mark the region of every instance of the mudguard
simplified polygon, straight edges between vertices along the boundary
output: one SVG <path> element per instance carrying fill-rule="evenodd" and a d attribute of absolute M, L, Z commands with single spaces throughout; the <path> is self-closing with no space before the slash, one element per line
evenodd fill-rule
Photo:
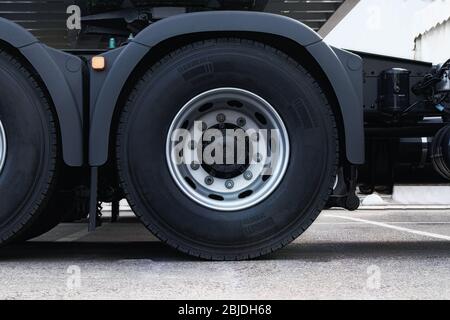
<path fill-rule="evenodd" d="M 107 160 L 108 156 L 109 138 L 112 118 L 122 89 L 140 61 L 148 54 L 152 47 L 170 38 L 194 33 L 211 32 L 246 32 L 265 33 L 290 39 L 307 49 L 321 67 L 333 87 L 339 103 L 345 128 L 346 154 L 350 163 L 361 165 L 364 161 L 364 139 L 362 97 L 362 59 L 356 55 L 340 50 L 329 47 L 316 32 L 300 22 L 283 16 L 256 12 L 221 11 L 184 14 L 162 20 L 146 28 L 132 41 L 127 46 L 105 53 L 108 67 L 102 74 L 91 70 L 91 125 L 89 153 L 89 161 L 91 166 L 102 166 Z"/>
<path fill-rule="evenodd" d="M 83 63 L 81 59 L 77 57 L 58 50 L 52 49 L 39 42 L 33 35 L 23 28 L 16 24 L 0 17 L 0 40 L 19 50 L 23 57 L 30 63 L 42 80 L 49 93 L 56 110 L 61 133 L 63 156 L 65 163 L 71 166 L 82 166 L 84 158 L 83 153 L 83 77 L 82 73 Z"/>

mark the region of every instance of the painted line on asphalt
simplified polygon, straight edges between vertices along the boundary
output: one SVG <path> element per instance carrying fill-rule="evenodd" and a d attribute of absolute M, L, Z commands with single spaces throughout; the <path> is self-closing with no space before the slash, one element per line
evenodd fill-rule
<path fill-rule="evenodd" d="M 392 222 L 391 220 L 390 224 L 397 225 L 450 225 L 450 222 Z M 358 222 L 354 221 L 356 222 L 316 222 L 315 225 L 357 225 L 366 224 L 363 222 Z M 328 217 L 325 214 L 324 217 Z"/>
<path fill-rule="evenodd" d="M 78 240 L 84 237 L 89 234 L 87 227 L 83 227 L 83 230 L 79 231 L 63 237 L 56 240 L 56 242 L 73 242 Z"/>
<path fill-rule="evenodd" d="M 385 223 L 368 220 L 357 218 L 350 217 L 331 214 L 328 214 L 324 216 L 343 219 L 358 222 L 360 222 L 377 226 L 395 230 L 409 233 L 422 236 L 438 239 L 450 241 L 450 236 L 447 236 L 434 233 L 426 232 L 421 231 L 402 227 L 392 225 Z"/>

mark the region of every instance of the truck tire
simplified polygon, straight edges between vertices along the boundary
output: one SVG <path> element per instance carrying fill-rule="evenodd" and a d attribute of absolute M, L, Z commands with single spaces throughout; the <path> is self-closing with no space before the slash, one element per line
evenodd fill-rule
<path fill-rule="evenodd" d="M 191 44 L 170 54 L 154 65 L 139 80 L 121 112 L 118 128 L 116 150 L 121 185 L 134 212 L 154 235 L 171 246 L 185 253 L 208 260 L 237 260 L 255 258 L 286 246 L 306 230 L 324 208 L 334 184 L 338 159 L 338 135 L 332 110 L 322 90 L 314 79 L 303 67 L 283 53 L 269 46 L 253 41 L 237 39 L 216 39 Z M 253 176 L 248 173 L 250 167 L 223 167 L 192 164 L 174 165 L 170 150 L 172 130 L 180 128 L 192 128 L 194 119 L 201 119 L 201 127 L 242 128 L 255 127 L 278 130 L 279 143 L 276 148 L 280 158 L 271 175 Z M 249 187 L 244 183 L 247 178 L 251 180 Z M 196 141 L 187 143 L 195 148 Z M 201 180 L 206 171 L 207 179 Z M 200 179 L 196 174 L 201 171 Z"/>
<path fill-rule="evenodd" d="M 23 63 L 8 53 L 0 49 L 0 192 L 1 197 L 0 206 L 0 245 L 20 238 L 32 228 L 39 224 L 41 219 L 45 218 L 44 210 L 56 179 L 56 172 L 58 153 L 57 133 L 55 119 L 48 101 L 41 87 Z"/>
<path fill-rule="evenodd" d="M 20 236 L 16 238 L 15 243 L 27 241 L 38 237 L 50 231 L 54 228 L 60 223 L 62 218 L 65 213 L 69 211 L 72 207 L 73 203 L 70 198 L 64 196 L 59 194 L 55 191 L 43 209 L 40 215 L 38 220 L 34 221 Z"/>

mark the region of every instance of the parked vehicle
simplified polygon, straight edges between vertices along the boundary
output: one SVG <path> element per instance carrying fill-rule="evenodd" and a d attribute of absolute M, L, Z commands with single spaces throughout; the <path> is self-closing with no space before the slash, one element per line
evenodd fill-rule
<path fill-rule="evenodd" d="M 63 51 L 50 48 L 21 27 L 0 17 L 0 244 L 29 239 L 48 231 L 61 221 L 71 221 L 88 217 L 91 229 L 98 225 L 98 202 L 117 202 L 125 197 L 144 225 L 161 240 L 178 250 L 197 257 L 214 260 L 231 260 L 255 258 L 283 247 L 302 234 L 325 208 L 334 207 L 356 210 L 359 206 L 357 187 L 367 194 L 379 189 L 388 190 L 397 182 L 424 183 L 448 182 L 450 178 L 450 60 L 441 65 L 336 49 L 327 45 L 317 33 L 298 21 L 281 16 L 250 11 L 207 11 L 173 15 L 139 27 L 119 42 L 117 48 L 101 51 Z M 238 131 L 243 133 L 243 158 L 237 161 L 235 145 Z M 214 162 L 198 160 L 208 150 L 213 150 Z M 220 163 L 216 154 L 223 151 L 219 159 L 232 155 L 232 162 Z"/>

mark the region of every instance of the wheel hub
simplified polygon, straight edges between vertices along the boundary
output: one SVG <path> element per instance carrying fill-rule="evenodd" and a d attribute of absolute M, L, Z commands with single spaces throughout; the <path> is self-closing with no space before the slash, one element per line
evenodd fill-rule
<path fill-rule="evenodd" d="M 204 163 L 202 164 L 202 168 L 212 176 L 224 179 L 232 179 L 244 173 L 250 167 L 250 153 L 251 155 L 250 145 L 248 140 L 248 136 L 244 137 L 246 139 L 244 147 L 245 147 L 245 159 L 242 163 L 238 163 L 237 154 L 238 156 L 238 144 L 235 142 L 234 137 L 231 133 L 243 128 L 229 123 L 222 124 L 219 124 L 207 129 L 216 129 L 220 131 L 222 135 L 222 140 L 207 141 L 205 142 L 202 138 L 202 146 L 201 150 L 202 154 L 205 152 L 207 147 L 210 146 L 214 148 L 219 148 L 223 151 L 222 162 L 210 164 Z M 227 162 L 227 158 L 232 158 L 233 162 Z"/>
<path fill-rule="evenodd" d="M 169 170 L 174 180 L 183 193 L 196 202 L 206 207 L 221 211 L 231 211 L 242 210 L 257 204 L 270 195 L 281 182 L 287 168 L 289 157 L 289 139 L 284 123 L 274 108 L 260 96 L 246 90 L 234 88 L 218 88 L 198 95 L 183 106 L 173 121 L 168 134 L 166 146 L 166 158 Z"/>
<path fill-rule="evenodd" d="M 7 147 L 6 142 L 6 134 L 2 123 L 0 119 L 0 175 L 2 172 L 2 170 L 4 166 L 6 158 Z"/>

